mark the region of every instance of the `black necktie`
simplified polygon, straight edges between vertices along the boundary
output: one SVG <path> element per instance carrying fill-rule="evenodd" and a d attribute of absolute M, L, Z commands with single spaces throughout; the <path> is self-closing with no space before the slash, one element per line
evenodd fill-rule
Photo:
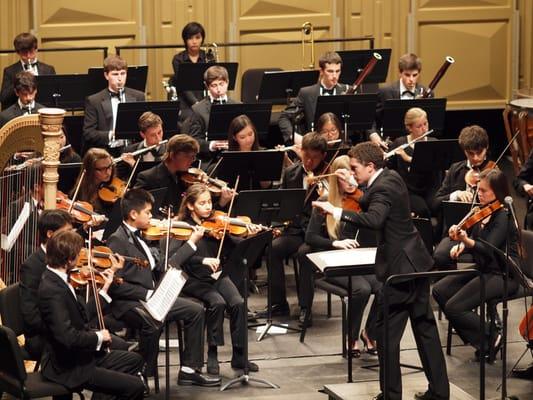
<path fill-rule="evenodd" d="M 122 92 L 118 91 L 120 92 L 115 92 L 109 91 L 109 93 L 111 97 L 111 98 L 116 97 L 120 102 L 121 100 L 121 96 Z"/>

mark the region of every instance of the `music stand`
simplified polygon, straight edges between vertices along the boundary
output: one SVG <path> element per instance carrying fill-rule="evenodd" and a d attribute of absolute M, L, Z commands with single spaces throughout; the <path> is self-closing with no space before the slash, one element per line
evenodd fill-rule
<path fill-rule="evenodd" d="M 280 179 L 283 165 L 284 152 L 280 151 L 263 150 L 251 151 L 246 152 L 236 151 L 226 151 L 221 154 L 222 159 L 215 173 L 217 177 L 225 181 L 233 181 L 235 176 L 240 176 L 240 180 L 244 185 L 240 189 L 246 188 L 250 190 L 261 189 L 260 187 L 254 187 L 254 183 L 262 181 L 276 181 Z"/>
<path fill-rule="evenodd" d="M 81 151 L 82 149 L 82 144 L 83 134 L 82 136 L 83 129 L 83 125 L 84 115 L 65 115 L 63 122 L 66 131 L 67 143 L 71 145 L 74 150 L 80 155 L 82 155 Z"/>
<path fill-rule="evenodd" d="M 325 96 L 318 96 L 315 111 L 315 119 L 314 124 L 316 125 L 318 120 L 323 113 L 330 112 L 334 113 L 344 125 L 344 142 L 347 143 L 348 129 L 359 131 L 363 131 L 371 128 L 375 120 L 376 107 L 377 101 L 377 94 L 372 94 L 345 95 Z"/>
<path fill-rule="evenodd" d="M 245 295 L 243 296 L 244 302 L 244 310 L 248 310 L 248 282 L 249 278 L 248 269 L 248 265 L 253 263 L 248 261 L 250 255 L 252 259 L 256 253 L 256 249 L 262 249 L 272 241 L 272 231 L 266 231 L 240 241 L 233 250 L 232 254 L 239 254 L 244 271 L 244 291 Z M 247 319 L 243 318 L 245 337 L 243 348 L 244 363 L 243 374 L 237 377 L 232 379 L 220 388 L 221 392 L 238 383 L 246 384 L 250 382 L 254 382 L 261 383 L 275 389 L 279 389 L 279 386 L 264 379 L 253 377 L 249 375 L 248 358 L 248 334 Z"/>
<path fill-rule="evenodd" d="M 268 100 L 275 104 L 290 104 L 290 99 L 296 95 L 302 87 L 310 86 L 315 84 L 318 82 L 319 74 L 319 70 L 300 70 L 296 71 L 265 71 L 263 74 L 258 94 L 258 101 Z"/>
<path fill-rule="evenodd" d="M 139 136 L 138 119 L 145 111 L 150 111 L 160 116 L 163 122 L 164 138 L 168 138 L 179 132 L 178 127 L 178 106 L 176 102 L 168 101 L 157 101 L 155 102 L 122 102 L 118 104 L 115 132 L 115 140 L 123 139 L 135 141 L 139 141 Z"/>
<path fill-rule="evenodd" d="M 190 91 L 202 91 L 206 90 L 204 82 L 204 73 L 209 68 L 216 65 L 224 67 L 227 70 L 229 79 L 228 86 L 228 90 L 234 90 L 235 86 L 238 68 L 239 63 L 233 62 L 229 62 L 225 63 L 185 63 L 179 64 L 178 69 L 174 77 L 174 81 L 177 92 Z"/>
<path fill-rule="evenodd" d="M 347 155 L 347 154 L 351 147 L 347 145 L 340 143 L 339 146 L 329 149 L 327 151 L 324 161 L 326 163 L 330 162 L 333 158 L 335 155 L 335 158 L 339 157 L 343 155 Z"/>
<path fill-rule="evenodd" d="M 384 136 L 388 137 L 392 139 L 405 134 L 405 125 L 404 121 L 405 113 L 410 109 L 414 107 L 422 108 L 427 113 L 427 117 L 431 127 L 435 132 L 435 136 L 439 136 L 444 131 L 444 126 L 447 98 L 431 98 L 427 99 L 401 100 L 397 99 L 386 100 L 384 103 L 382 125 Z"/>
<path fill-rule="evenodd" d="M 413 153 L 410 171 L 420 173 L 426 173 L 434 171 L 443 171 L 447 170 L 452 162 L 452 156 L 454 152 L 454 148 L 458 148 L 458 141 L 455 139 L 445 139 L 441 140 L 436 140 L 420 141 L 415 143 Z"/>
<path fill-rule="evenodd" d="M 255 222 L 269 225 L 274 221 L 285 221 L 294 219 L 302 210 L 302 206 L 306 193 L 306 189 L 273 189 L 269 190 L 261 190 L 241 191 L 237 197 L 234 206 L 234 215 L 247 215 Z M 265 323 L 248 325 L 252 328 L 262 326 L 266 327 L 259 336 L 257 341 L 261 341 L 268 333 L 272 326 L 282 328 L 296 332 L 300 332 L 300 330 L 283 324 L 273 323 L 272 318 L 272 297 L 271 299 L 272 283 L 271 274 L 268 272 L 267 314 L 267 318 Z M 270 240 L 266 251 L 267 257 L 267 270 L 270 271 L 272 241 Z"/>
<path fill-rule="evenodd" d="M 236 117 L 243 114 L 247 115 L 251 120 L 255 127 L 260 140 L 265 139 L 268 135 L 272 105 L 269 103 L 250 103 L 244 104 L 241 103 L 237 104 L 213 104 L 210 111 L 207 132 L 207 140 L 227 140 L 229 126 L 232 120 Z"/>
<path fill-rule="evenodd" d="M 148 65 L 141 65 L 137 66 L 128 66 L 127 71 L 127 80 L 126 87 L 145 92 L 147 79 L 148 69 Z M 105 79 L 103 67 L 90 67 L 88 70 L 88 85 L 89 93 L 92 94 L 96 93 L 104 89 L 108 88 L 108 81 Z"/>
<path fill-rule="evenodd" d="M 381 55 L 382 59 L 376 63 L 375 67 L 365 79 L 363 84 L 370 83 L 380 83 L 385 82 L 388 73 L 391 53 L 392 49 L 388 48 L 383 49 L 376 49 L 340 51 L 337 52 L 340 56 L 342 60 L 342 78 L 343 82 L 355 82 L 360 73 L 368 63 L 373 56 L 373 53 L 377 53 Z"/>
<path fill-rule="evenodd" d="M 58 165 L 58 175 L 59 173 L 58 182 L 58 190 L 68 195 L 69 193 L 75 186 L 76 181 L 81 169 L 82 163 L 62 163 Z"/>
<path fill-rule="evenodd" d="M 40 75 L 36 76 L 38 90 L 36 97 L 36 101 L 48 107 L 53 107 L 62 108 L 68 110 L 78 110 L 84 108 L 85 98 L 89 94 L 88 85 L 88 74 L 64 74 L 62 75 Z"/>

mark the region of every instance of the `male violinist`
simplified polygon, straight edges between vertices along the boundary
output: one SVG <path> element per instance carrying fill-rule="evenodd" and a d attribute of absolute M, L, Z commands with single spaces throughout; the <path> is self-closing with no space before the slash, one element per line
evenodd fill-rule
<path fill-rule="evenodd" d="M 49 380 L 65 386 L 69 389 L 88 389 L 94 392 L 112 395 L 119 400 L 143 399 L 144 386 L 139 374 L 144 363 L 142 357 L 138 354 L 120 350 L 102 351 L 110 344 L 111 336 L 108 330 L 102 326 L 95 332 L 88 327 L 89 319 L 98 313 L 94 296 L 87 304 L 83 298 L 78 296 L 69 282 L 69 275 L 75 267 L 84 241 L 77 233 L 68 230 L 54 234 L 48 241 L 46 248 L 46 269 L 43 273 L 39 291 L 39 309 L 43 320 L 45 345 L 41 363 L 42 375 Z M 110 301 L 107 291 L 113 280 L 114 273 L 111 268 L 103 272 L 104 284 L 97 297 L 101 301 Z M 113 264 L 117 264 L 117 258 L 111 256 Z"/>
<path fill-rule="evenodd" d="M 154 200 L 152 195 L 144 189 L 131 189 L 124 196 L 121 203 L 123 222 L 116 232 L 110 236 L 107 243 L 112 250 L 124 256 L 137 258 L 148 263 L 148 268 L 142 268 L 131 262 L 126 262 L 125 267 L 117 273 L 123 280 L 122 284 L 112 286 L 110 292 L 112 299 L 111 309 L 114 316 L 125 323 L 128 327 L 138 329 L 140 334 L 139 351 L 147 363 L 146 376 L 152 376 L 156 370 L 160 331 L 160 327 L 147 313 L 141 305 L 140 301 L 147 301 L 152 296 L 166 261 L 161 259 L 159 250 L 141 236 L 141 231 L 150 227 L 151 213 Z M 220 384 L 220 378 L 211 378 L 200 373 L 203 365 L 204 311 L 201 305 L 185 298 L 179 297 L 174 303 L 166 317 L 167 321 L 180 320 L 184 322 L 185 341 L 178 381 L 180 385 L 192 384 L 202 386 L 216 386 Z M 178 267 L 197 250 L 195 243 L 203 236 L 193 231 L 190 239 L 167 261 L 171 266 Z"/>
<path fill-rule="evenodd" d="M 330 202 L 316 201 L 312 204 L 337 220 L 359 227 L 372 229 L 377 231 L 378 242 L 375 267 L 376 276 L 379 281 L 384 282 L 392 275 L 428 271 L 432 266 L 433 262 L 411 218 L 407 188 L 402 178 L 395 172 L 385 167 L 383 152 L 377 144 L 366 142 L 357 145 L 349 151 L 351 171 L 340 169 L 335 172 L 340 178 L 349 181 L 354 178 L 360 186 L 366 186 L 366 192 L 360 200 L 361 213 L 334 207 Z M 425 279 L 411 279 L 390 285 L 388 293 L 389 311 L 389 321 L 387 355 L 384 347 L 383 291 L 378 294 L 377 342 L 380 368 L 380 389 L 387 392 L 389 400 L 402 400 L 401 370 L 400 365 L 400 343 L 408 319 L 410 319 L 424 371 L 429 382 L 429 386 L 426 392 L 414 394 L 416 400 L 449 400 L 449 385 L 445 363 L 435 322 L 429 300 L 429 281 Z M 387 381 L 384 380 L 384 364 L 388 367 Z M 381 392 L 373 399 L 380 400 L 385 397 Z"/>

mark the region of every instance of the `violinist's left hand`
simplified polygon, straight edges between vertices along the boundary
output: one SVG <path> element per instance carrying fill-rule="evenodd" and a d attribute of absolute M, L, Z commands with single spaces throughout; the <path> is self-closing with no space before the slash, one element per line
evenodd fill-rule
<path fill-rule="evenodd" d="M 220 199 L 219 200 L 219 206 L 224 207 L 229 203 L 235 192 L 235 190 L 226 186 L 221 189 Z"/>
<path fill-rule="evenodd" d="M 313 201 L 312 204 L 313 207 L 320 209 L 324 213 L 333 215 L 333 214 L 335 207 L 330 203 L 326 201 Z"/>
<path fill-rule="evenodd" d="M 101 276 L 103 277 L 104 281 L 104 285 L 102 288 L 102 292 L 103 290 L 106 294 L 114 279 L 114 270 L 111 268 L 107 268 L 101 272 Z"/>
<path fill-rule="evenodd" d="M 261 227 L 255 224 L 248 224 L 247 227 L 248 235 L 254 235 L 260 232 L 261 231 Z"/>
<path fill-rule="evenodd" d="M 109 258 L 111 262 L 111 267 L 108 269 L 112 269 L 114 271 L 121 269 L 124 267 L 125 260 L 123 256 L 116 254 L 110 254 Z"/>

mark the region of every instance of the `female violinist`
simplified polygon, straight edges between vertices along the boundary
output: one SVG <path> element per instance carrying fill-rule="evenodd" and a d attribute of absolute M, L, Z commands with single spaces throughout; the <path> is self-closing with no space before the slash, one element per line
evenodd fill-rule
<path fill-rule="evenodd" d="M 301 309 L 300 318 L 301 323 L 307 315 L 309 321 L 314 292 L 314 266 L 305 255 L 310 252 L 325 250 L 346 249 L 376 245 L 373 231 L 354 228 L 351 224 L 335 221 L 333 217 L 323 215 L 319 209 L 314 208 L 305 235 L 305 245 L 299 249 L 298 253 L 300 269 L 299 301 Z M 381 286 L 374 275 L 352 276 L 352 285 L 353 335 L 350 337 L 357 338 L 359 334 L 362 317 L 370 295 L 377 292 Z M 338 176 L 330 176 L 328 201 L 337 207 L 352 208 L 357 204 L 356 198 L 363 194 L 361 190 Z M 366 352 L 373 355 L 377 354 L 375 324 L 377 315 L 376 308 L 376 302 L 373 302 L 367 319 L 365 328 L 360 334 Z M 350 158 L 345 155 L 335 159 L 331 166 L 331 172 L 343 170 L 350 171 Z M 347 278 L 327 278 L 331 283 L 347 289 Z M 361 353 L 357 339 L 349 346 L 354 357 L 360 357 Z M 359 196 L 354 193 L 359 190 Z M 357 211 L 354 207 L 353 211 Z"/>
<path fill-rule="evenodd" d="M 511 257 L 517 258 L 517 241 L 518 233 L 513 223 L 509 219 L 506 210 L 503 206 L 505 197 L 509 195 L 509 186 L 505 175 L 499 170 L 494 169 L 483 171 L 480 175 L 478 194 L 482 209 L 472 218 L 473 223 L 478 219 L 478 223 L 473 226 L 469 232 L 459 225 L 453 225 L 449 230 L 449 236 L 454 239 L 454 244 L 449 253 L 450 259 L 456 259 L 463 253 L 471 253 L 476 264 L 476 268 L 483 272 L 486 284 L 486 297 L 487 301 L 500 298 L 503 294 L 503 280 L 502 271 L 504 260 L 500 260 L 495 252 L 487 243 L 503 251 L 508 247 Z M 480 318 L 475 309 L 480 306 L 479 299 L 480 282 L 478 276 L 464 275 L 446 276 L 433 287 L 433 296 L 460 337 L 479 351 L 481 337 L 479 332 Z M 490 332 L 488 322 L 485 330 L 482 334 L 489 345 L 489 362 L 493 361 L 502 344 L 500 332 Z M 509 278 L 509 295 L 513 294 L 518 288 L 518 280 L 512 274 Z M 491 213 L 486 211 L 488 205 L 495 211 Z"/>
<path fill-rule="evenodd" d="M 333 141 L 341 138 L 342 126 L 340 121 L 336 114 L 330 112 L 326 112 L 320 116 L 317 122 L 316 131 L 328 141 Z"/>
<path fill-rule="evenodd" d="M 224 257 L 218 258 L 219 240 L 205 235 L 196 244 L 197 249 L 196 253 L 183 263 L 182 267 L 189 277 L 183 289 L 184 294 L 201 300 L 207 306 L 206 317 L 208 350 L 207 373 L 216 375 L 220 374 L 217 353 L 217 346 L 224 345 L 223 321 L 226 309 L 230 317 L 230 327 L 233 349 L 233 354 L 231 362 L 231 367 L 242 369 L 247 361 L 251 371 L 258 371 L 258 366 L 244 359 L 245 355 L 243 350 L 245 337 L 243 330 L 243 319 L 247 318 L 247 311 L 244 307 L 243 299 L 235 285 L 225 272 L 223 267 Z M 179 219 L 193 225 L 200 225 L 211 216 L 213 210 L 210 192 L 204 184 L 194 184 L 186 190 L 179 213 Z M 221 275 L 216 280 L 211 274 L 222 270 Z"/>
<path fill-rule="evenodd" d="M 423 140 L 428 141 L 437 139 L 427 136 L 421 140 L 421 138 L 429 129 L 427 114 L 423 109 L 415 107 L 407 111 L 404 118 L 404 122 L 408 135 L 397 138 L 391 145 L 391 153 L 394 152 L 394 156 L 389 159 L 389 166 L 397 171 L 402 177 L 406 184 L 408 189 L 412 213 L 416 216 L 424 218 L 431 218 L 430 208 L 435 194 L 441 181 L 441 171 L 421 172 L 410 171 L 414 151 L 415 141 Z"/>

